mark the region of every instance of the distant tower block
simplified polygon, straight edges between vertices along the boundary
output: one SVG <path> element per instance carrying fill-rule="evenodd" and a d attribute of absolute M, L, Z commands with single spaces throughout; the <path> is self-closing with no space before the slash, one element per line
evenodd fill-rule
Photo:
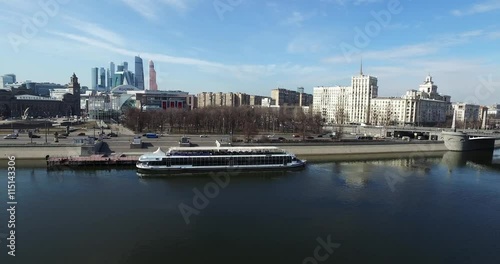
<path fill-rule="evenodd" d="M 154 63 L 151 59 L 149 62 L 149 89 L 154 91 L 158 90 L 156 79 L 156 72 L 154 68 Z"/>

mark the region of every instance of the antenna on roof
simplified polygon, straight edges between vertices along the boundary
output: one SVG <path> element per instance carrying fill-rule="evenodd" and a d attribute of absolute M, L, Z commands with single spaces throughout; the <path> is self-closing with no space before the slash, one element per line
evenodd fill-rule
<path fill-rule="evenodd" d="M 360 71 L 360 75 L 363 75 L 363 63 L 362 56 L 361 56 Z"/>

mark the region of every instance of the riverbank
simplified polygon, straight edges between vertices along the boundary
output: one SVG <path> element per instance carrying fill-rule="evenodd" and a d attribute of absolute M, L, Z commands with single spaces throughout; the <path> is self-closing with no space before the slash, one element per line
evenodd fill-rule
<path fill-rule="evenodd" d="M 421 144 L 400 144 L 392 144 L 385 142 L 382 144 L 374 144 L 371 142 L 366 144 L 359 143 L 357 144 L 289 144 L 283 145 L 277 144 L 273 145 L 283 149 L 300 157 L 311 156 L 336 155 L 357 154 L 375 154 L 400 152 L 422 152 L 447 151 L 443 144 L 434 143 L 430 144 L 419 143 Z M 0 159 L 8 159 L 9 156 L 14 156 L 18 159 L 45 159 L 47 155 L 51 156 L 64 157 L 85 155 L 88 151 L 88 146 L 76 145 L 66 144 L 68 145 L 53 145 L 28 144 L 24 145 L 2 145 L 0 148 Z M 123 154 L 127 156 L 139 156 L 145 153 L 154 151 L 158 147 L 154 146 L 149 148 L 139 149 L 128 149 L 129 151 L 116 152 L 116 154 Z M 168 147 L 161 147 L 166 150 Z"/>
<path fill-rule="evenodd" d="M 307 143 L 293 144 L 264 144 L 267 146 L 276 146 L 296 155 L 300 158 L 305 159 L 312 159 L 325 157 L 338 159 L 349 157 L 359 157 L 366 158 L 370 156 L 377 158 L 386 155 L 397 155 L 403 153 L 431 153 L 435 152 L 442 153 L 446 152 L 447 150 L 443 142 L 429 141 L 431 142 L 389 142 L 358 142 L 356 143 L 348 142 L 324 144 Z M 93 150 L 93 146 L 78 145 L 70 144 L 61 145 L 41 144 L 27 144 L 25 145 L 1 145 L 0 150 L 0 159 L 7 160 L 9 156 L 14 156 L 19 160 L 45 160 L 47 156 L 54 157 L 66 157 L 88 155 Z M 150 146 L 152 147 L 141 149 L 125 149 L 119 152 L 115 151 L 115 154 L 129 156 L 139 156 L 145 153 L 156 151 L 157 146 Z M 495 147 L 500 149 L 500 142 L 496 141 Z M 263 144 L 253 144 L 248 146 L 263 146 Z M 164 150 L 168 150 L 168 146 L 161 146 Z"/>

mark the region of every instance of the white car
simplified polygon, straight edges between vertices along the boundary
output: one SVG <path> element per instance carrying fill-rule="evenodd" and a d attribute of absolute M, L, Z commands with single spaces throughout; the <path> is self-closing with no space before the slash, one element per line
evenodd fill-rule
<path fill-rule="evenodd" d="M 203 138 L 209 137 L 206 135 L 201 135 L 198 137 Z"/>
<path fill-rule="evenodd" d="M 17 139 L 18 136 L 15 134 L 9 134 L 3 137 L 5 139 Z"/>

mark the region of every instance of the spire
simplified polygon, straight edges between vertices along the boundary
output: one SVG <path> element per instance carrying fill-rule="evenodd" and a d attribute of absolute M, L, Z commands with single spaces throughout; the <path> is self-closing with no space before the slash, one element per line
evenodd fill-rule
<path fill-rule="evenodd" d="M 363 63 L 362 58 L 361 56 L 360 70 L 360 74 L 362 77 L 363 73 Z"/>

